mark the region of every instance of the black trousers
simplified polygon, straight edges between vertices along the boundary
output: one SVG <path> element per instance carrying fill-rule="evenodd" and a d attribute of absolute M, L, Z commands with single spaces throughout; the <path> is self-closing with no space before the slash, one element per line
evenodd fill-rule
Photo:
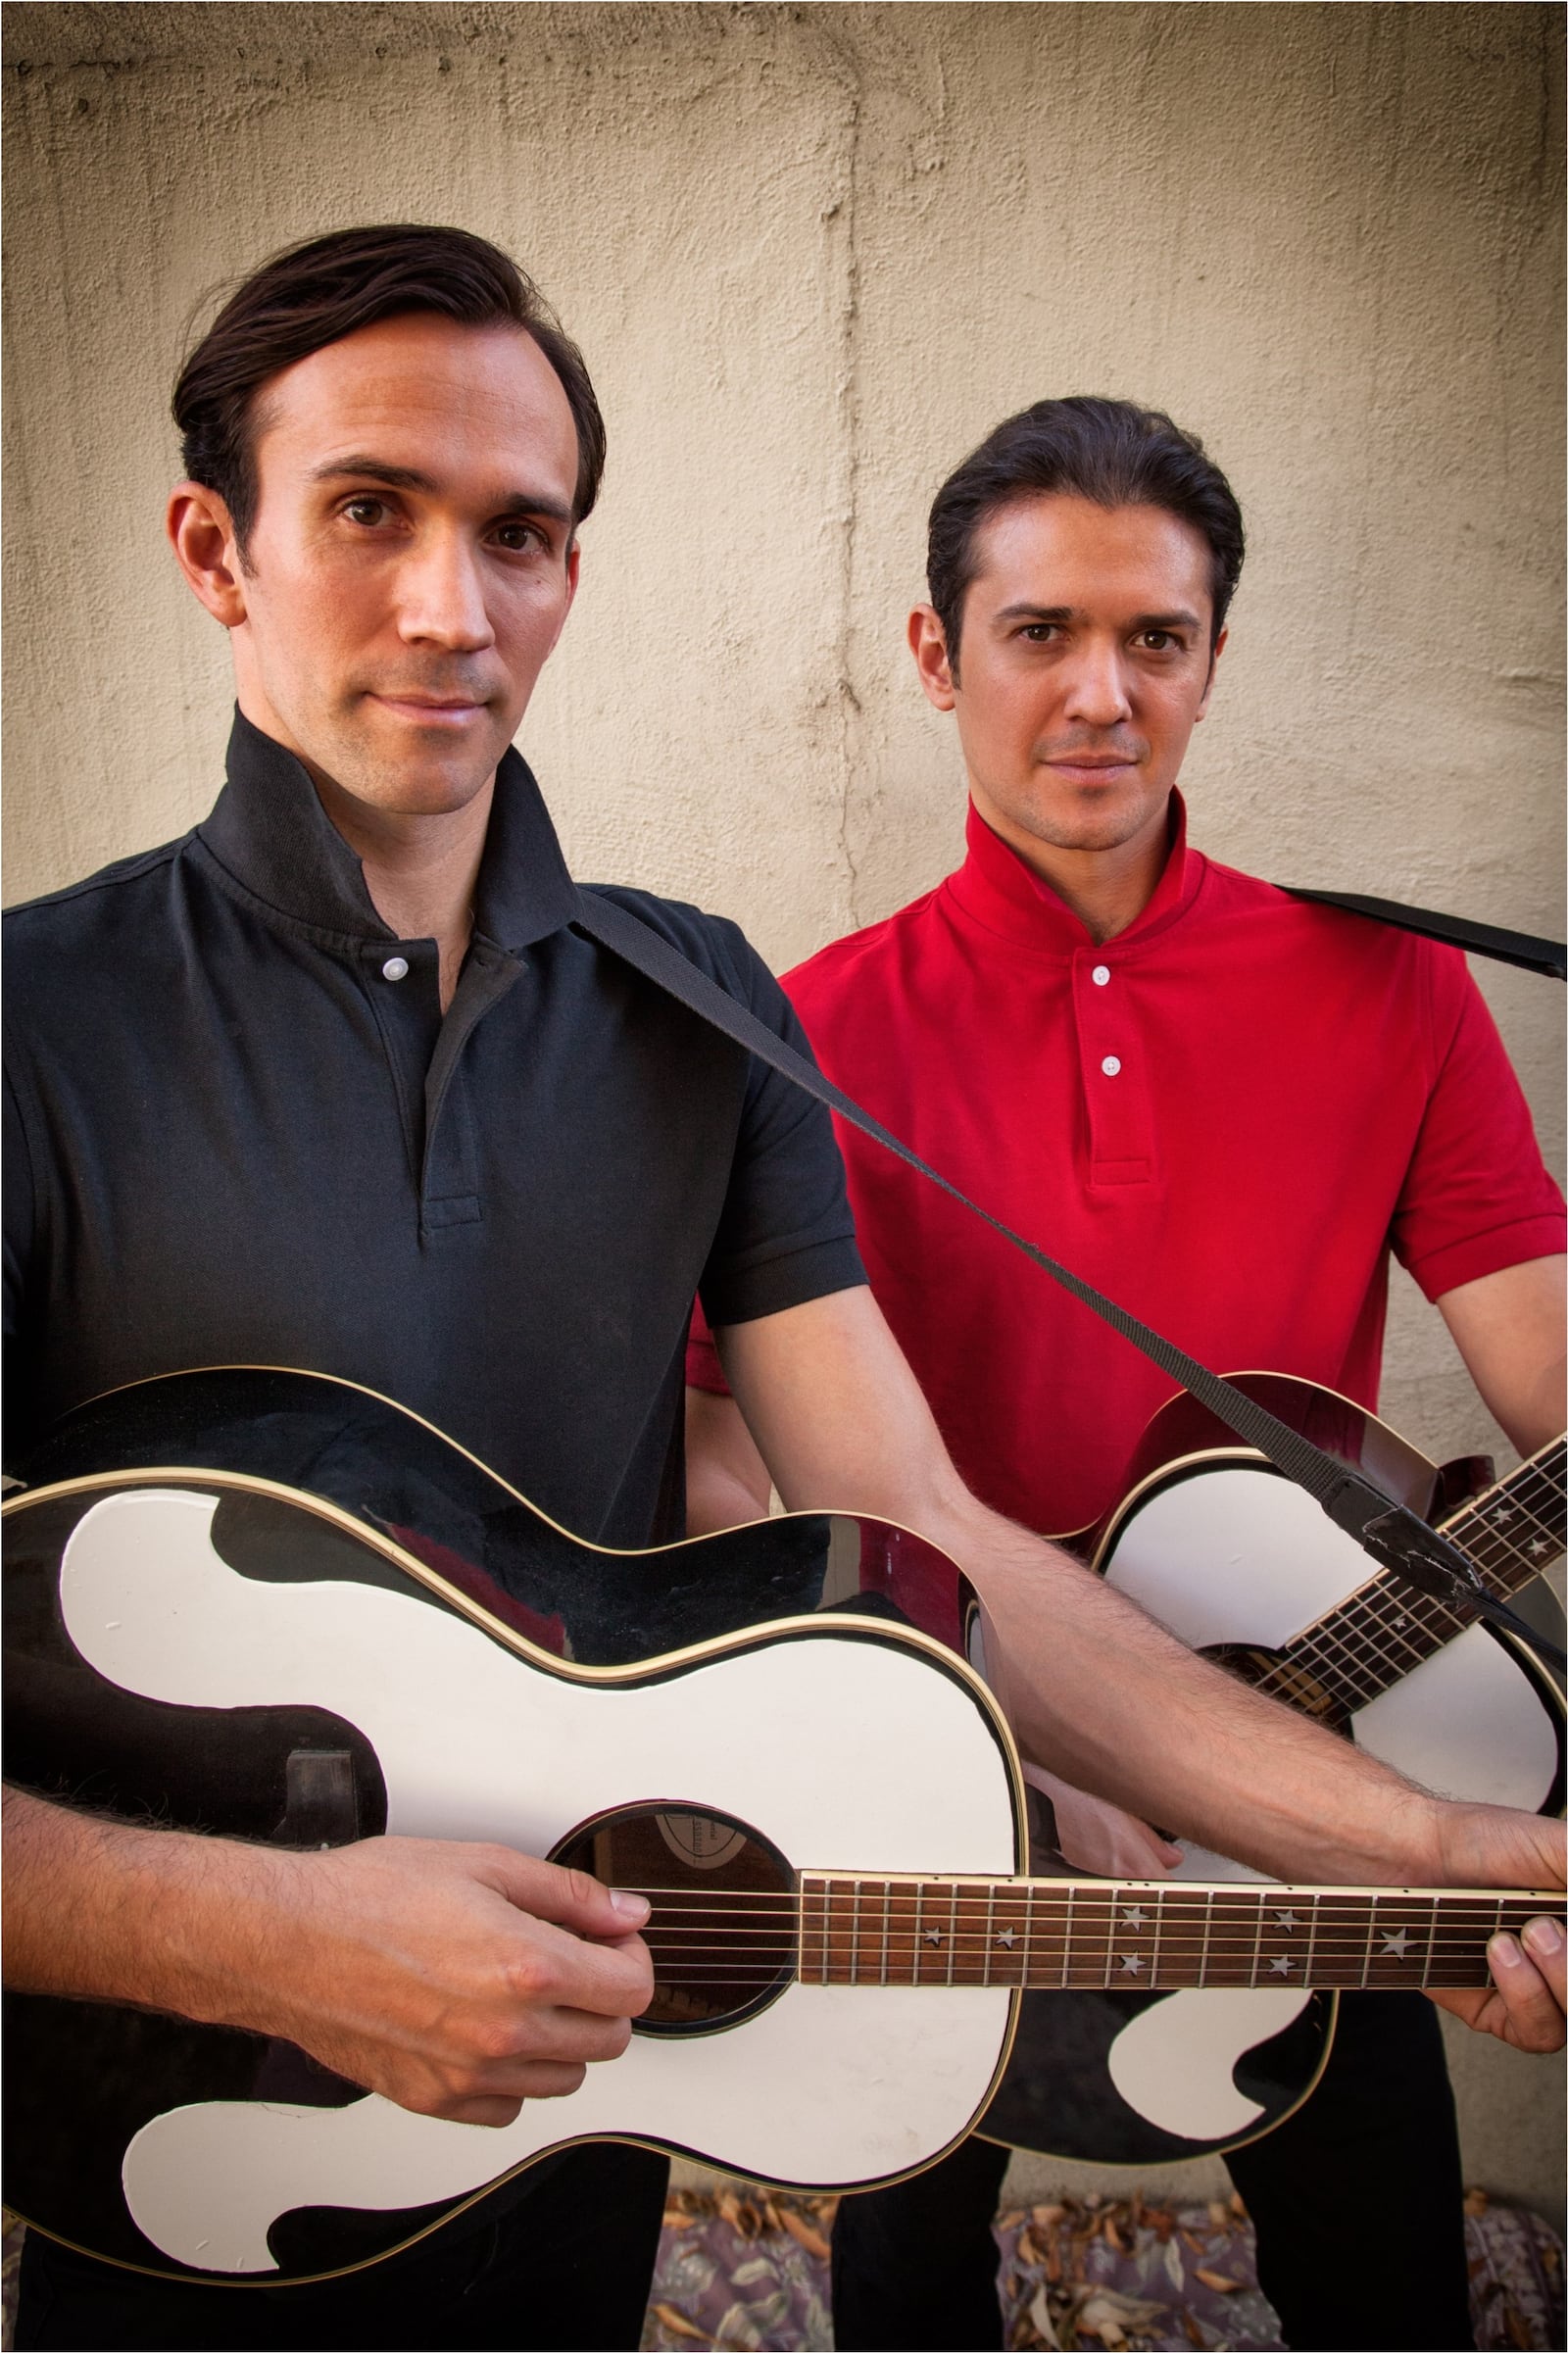
<path fill-rule="evenodd" d="M 273 2288 L 215 2286 L 150 2279 L 81 2256 L 31 2232 L 24 2243 L 15 2345 L 20 2353 L 98 2353 L 103 2348 L 136 2348 L 159 2353 L 215 2353 L 221 2347 L 253 2352 L 442 2353 L 455 2348 L 540 2349 L 540 2353 L 618 2353 L 639 2343 L 657 2252 L 668 2172 L 666 2159 L 641 2149 L 600 2142 L 566 2152 L 547 2167 L 525 2196 L 475 2228 L 459 2222 L 381 2264 L 318 2285 Z"/>
<path fill-rule="evenodd" d="M 1446 2353 L 1472 2346 L 1456 2122 L 1436 2011 L 1420 1995 L 1390 1992 L 1347 1996 L 1324 2080 L 1294 2118 L 1225 2161 L 1254 2222 L 1260 2281 L 1296 2353 Z M 905 2183 L 842 2200 L 833 2236 L 833 2310 L 839 2353 L 960 2353 L 1003 2345 L 996 2250 L 990 2231 L 1010 2151 L 974 2137 L 936 2167 Z"/>

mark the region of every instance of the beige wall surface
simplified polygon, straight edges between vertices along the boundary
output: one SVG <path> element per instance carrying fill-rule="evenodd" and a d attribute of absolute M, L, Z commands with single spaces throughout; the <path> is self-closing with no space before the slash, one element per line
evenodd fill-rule
<path fill-rule="evenodd" d="M 587 529 L 582 597 L 522 732 L 578 872 L 685 895 L 739 916 L 777 967 L 933 883 L 957 860 L 962 794 L 950 726 L 922 704 L 902 642 L 903 615 L 921 591 L 924 510 L 941 475 L 1004 413 L 1049 391 L 1106 390 L 1163 406 L 1206 437 L 1244 500 L 1252 545 L 1215 708 L 1188 762 L 1197 835 L 1213 854 L 1282 879 L 1371 889 L 1539 930 L 1561 921 L 1559 15 L 1537 6 L 505 6 L 128 5 L 7 9 L 6 892 L 13 902 L 178 831 L 204 812 L 219 779 L 228 702 L 225 647 L 162 550 L 160 505 L 176 466 L 167 389 L 202 295 L 287 239 L 374 216 L 455 220 L 502 240 L 535 272 L 589 354 L 611 426 L 606 496 Z M 1483 1443 L 1481 1420 L 1437 1319 L 1397 1284 L 1388 1409 L 1414 1436 L 1446 1450 Z M 1561 991 L 1493 966 L 1482 977 L 1560 1157 Z"/>
<path fill-rule="evenodd" d="M 206 810 L 219 780 L 229 698 L 225 646 L 178 582 L 161 540 L 161 503 L 177 466 L 167 393 L 194 305 L 285 240 L 378 216 L 456 221 L 503 241 L 539 277 L 589 355 L 610 422 L 611 463 L 575 614 L 522 731 L 578 872 L 689 896 L 740 917 L 778 967 L 936 881 L 958 858 L 962 793 L 951 730 L 918 698 L 901 628 L 921 588 L 924 512 L 939 478 L 1003 414 L 1048 392 L 1105 390 L 1165 407 L 1207 439 L 1244 500 L 1252 545 L 1215 706 L 1188 763 L 1197 836 L 1213 854 L 1283 880 L 1376 890 L 1537 930 L 1561 924 L 1560 15 L 1544 6 L 1221 5 L 13 5 L 7 12 L 6 893 L 13 902 L 182 830 Z M 1388 1410 L 1436 1451 L 1481 1446 L 1486 1428 L 1438 1321 L 1403 1284 L 1396 1297 Z M 1490 966 L 1482 978 L 1560 1159 L 1562 991 Z"/>

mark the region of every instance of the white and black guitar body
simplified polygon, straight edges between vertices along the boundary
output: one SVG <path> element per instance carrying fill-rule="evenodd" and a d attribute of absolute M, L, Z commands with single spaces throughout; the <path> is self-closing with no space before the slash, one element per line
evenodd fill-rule
<path fill-rule="evenodd" d="M 999 2084 L 1022 1989 L 1354 1986 L 1483 1985 L 1488 1939 L 1561 1900 L 1507 1892 L 1033 1880 L 1022 1876 L 1022 1784 L 1006 1726 L 956 1647 L 966 1597 L 952 1562 L 906 1531 L 819 1514 L 766 1522 L 696 1544 L 626 1555 L 577 1543 L 428 1426 L 352 1385 L 287 1372 L 229 1370 L 150 1381 L 81 1409 L 27 1467 L 36 1483 L 6 1503 L 7 1778 L 61 1799 L 189 1829 L 314 1847 L 385 1833 L 505 1841 L 649 1891 L 656 1994 L 623 2055 L 497 2131 L 416 2116 L 322 2071 L 293 2045 L 112 2005 L 14 1996 L 7 2000 L 8 2200 L 31 2224 L 97 2256 L 152 2272 L 262 2286 L 324 2277 L 388 2255 L 551 2150 L 587 2137 L 639 2139 L 779 2182 L 853 2188 L 920 2169 L 971 2129 Z"/>
<path fill-rule="evenodd" d="M 1563 1809 L 1565 1710 L 1557 1687 L 1518 1642 L 1398 1587 L 1303 1494 L 1184 1394 L 1153 1417 L 1131 1465 L 1121 1500 L 1095 1529 L 1066 1541 L 1149 1613 L 1246 1680 L 1327 1723 L 1420 1784 L 1446 1794 L 1549 1812 Z M 1258 2137 L 1294 2112 L 1316 2080 L 1332 2040 L 1334 1996 L 1275 1990 L 1024 1997 L 1012 2060 L 983 2130 L 1005 2142 L 1078 2160 L 1142 2165 L 1213 2152 Z M 1238 1384 L 1294 1427 L 1450 1534 L 1499 1599 L 1516 1593 L 1561 1556 L 1565 1535 L 1562 1440 L 1496 1484 L 1484 1457 L 1438 1469 L 1375 1416 L 1313 1384 L 1281 1375 L 1239 1375 Z M 1256 1880 L 1250 1867 L 1192 1846 L 1175 1878 Z"/>
<path fill-rule="evenodd" d="M 1010 1751 L 979 1710 L 967 1671 L 931 1672 L 959 1640 L 961 1583 L 947 1556 L 905 1531 L 830 1515 L 799 1515 L 647 1553 L 609 1553 L 569 1537 L 438 1433 L 373 1394 L 308 1374 L 239 1368 L 173 1376 L 116 1393 L 62 1423 L 6 1507 L 6 1778 L 116 1815 L 293 1845 L 334 1844 L 382 1832 L 505 1841 L 637 1883 L 712 1889 L 792 1882 L 785 1853 L 832 1869 L 1016 1871 L 1020 1859 Z M 530 2102 L 506 2133 L 417 2119 L 328 2074 L 291 2045 L 104 2004 L 7 1997 L 8 2203 L 53 2235 L 135 2268 L 274 2281 L 322 2276 L 386 2254 L 546 2148 L 598 2132 L 645 2137 L 800 2183 L 878 2178 L 918 2165 L 960 2133 L 991 2086 L 1008 2037 L 1013 1997 L 1004 1987 L 896 1993 L 883 2034 L 868 2038 L 863 1998 L 842 1987 L 786 1985 L 792 1939 L 781 1934 L 762 1973 L 685 1984 L 677 1961 L 625 2059 L 594 2070 L 573 2100 Z M 865 2073 L 911 2086 L 906 2108 L 859 2097 Z M 946 1639 L 914 1653 L 897 1624 L 918 1620 Z M 710 1826 L 715 1810 L 766 1828 L 766 1840 Z"/>

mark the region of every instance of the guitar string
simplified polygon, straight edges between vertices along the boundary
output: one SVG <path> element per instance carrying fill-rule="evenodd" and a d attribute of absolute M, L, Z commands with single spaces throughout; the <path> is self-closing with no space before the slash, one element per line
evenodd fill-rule
<path fill-rule="evenodd" d="M 1274 1669 L 1254 1686 L 1265 1691 L 1290 1686 L 1292 1670 L 1320 1661 L 1350 1676 L 1353 1691 L 1368 1700 L 1409 1670 L 1376 1639 L 1391 1632 L 1415 1664 L 1432 1651 L 1407 1640 L 1406 1624 L 1420 1630 L 1430 1645 L 1441 1646 L 1473 1622 L 1431 1596 L 1405 1598 L 1386 1572 L 1367 1580 L 1289 1646 Z M 1566 1460 L 1564 1440 L 1557 1440 L 1482 1496 L 1473 1499 L 1442 1524 L 1446 1535 L 1468 1550 L 1504 1595 L 1543 1571 L 1564 1544 L 1564 1534 L 1546 1514 L 1563 1493 L 1552 1466 Z M 1498 1514 L 1512 1517 L 1518 1512 L 1537 1528 L 1531 1554 L 1494 1523 Z M 1367 1649 L 1391 1671 L 1389 1680 L 1373 1680 L 1370 1689 L 1359 1690 L 1369 1664 L 1361 1655 Z M 1512 1564 L 1517 1576 L 1504 1578 L 1502 1563 Z"/>

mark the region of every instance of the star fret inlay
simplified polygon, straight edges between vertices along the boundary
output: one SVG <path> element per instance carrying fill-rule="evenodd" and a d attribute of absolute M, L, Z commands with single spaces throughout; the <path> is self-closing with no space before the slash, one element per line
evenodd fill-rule
<path fill-rule="evenodd" d="M 1292 1956 L 1276 1956 L 1269 1964 L 1270 1972 L 1287 1978 L 1297 1965 Z"/>
<path fill-rule="evenodd" d="M 998 1933 L 997 1942 L 1009 1950 L 1015 1941 L 1015 1931 L 1009 1927 Z"/>
<path fill-rule="evenodd" d="M 1298 1916 L 1291 1910 L 1276 1912 L 1275 1917 L 1279 1927 L 1288 1933 L 1294 1932 L 1298 1925 Z"/>
<path fill-rule="evenodd" d="M 939 1945 L 942 1937 L 942 1933 L 939 1929 L 933 1928 L 925 1931 L 925 1937 L 928 1942 L 934 1945 Z"/>
<path fill-rule="evenodd" d="M 1402 1929 L 1396 1934 L 1384 1933 L 1383 1939 L 1385 1953 L 1402 1961 L 1405 1957 L 1409 1939 L 1408 1932 Z"/>
<path fill-rule="evenodd" d="M 1122 1956 L 1122 1972 L 1136 1976 L 1142 1971 L 1146 1964 L 1143 1956 L 1136 1953 Z"/>
<path fill-rule="evenodd" d="M 1124 1924 L 1136 1930 L 1145 1926 L 1146 1916 L 1142 1909 L 1137 1906 L 1124 1910 L 1122 1916 Z"/>

